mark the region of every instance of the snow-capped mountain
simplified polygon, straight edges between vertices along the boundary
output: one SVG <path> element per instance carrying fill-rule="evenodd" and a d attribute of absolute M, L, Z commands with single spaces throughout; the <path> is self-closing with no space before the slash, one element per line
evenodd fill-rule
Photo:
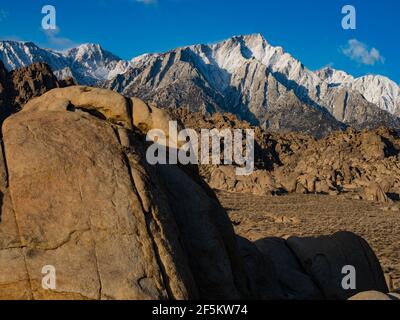
<path fill-rule="evenodd" d="M 331 68 L 325 68 L 316 72 L 319 76 L 331 86 L 341 87 L 356 91 L 362 94 L 366 100 L 395 115 L 400 116 L 400 87 L 393 81 L 386 77 L 378 75 L 367 75 L 359 78 L 355 78 L 343 71 L 336 70 Z"/>
<path fill-rule="evenodd" d="M 43 49 L 31 42 L 4 41 L 0 41 L 0 58 L 8 70 L 11 70 L 27 66 L 35 62 L 44 62 L 48 64 L 59 78 L 64 78 L 70 76 L 74 77 L 79 83 L 94 85 L 100 82 L 111 79 L 117 75 L 126 71 L 129 62 L 123 60 L 109 52 L 104 50 L 97 44 L 84 44 L 64 52 L 60 52 L 49 49 Z"/>
<path fill-rule="evenodd" d="M 67 67 L 68 65 L 64 56 L 62 53 L 51 50 L 43 49 L 40 48 L 31 42 L 4 41 L 0 41 L 0 58 L 3 62 L 6 68 L 10 71 L 19 68 L 27 66 L 35 62 L 44 62 L 51 66 L 55 70 L 59 70 Z"/>
<path fill-rule="evenodd" d="M 284 129 L 307 131 L 317 135 L 349 125 L 359 128 L 370 128 L 382 125 L 400 128 L 400 90 L 398 85 L 386 77 L 369 75 L 357 79 L 343 71 L 327 68 L 314 72 L 306 67 L 282 48 L 272 46 L 259 34 L 236 36 L 216 44 L 187 46 L 164 53 L 147 54 L 125 61 L 102 49 L 99 45 L 87 44 L 62 52 L 40 48 L 32 43 L 26 43 L 6 41 L 0 42 L 0 58 L 10 70 L 39 61 L 48 63 L 60 79 L 72 75 L 78 83 L 108 87 L 130 96 L 137 96 L 163 107 L 186 107 L 190 109 L 211 113 L 217 110 L 232 112 L 242 118 L 277 130 Z"/>
<path fill-rule="evenodd" d="M 350 125 L 357 128 L 374 127 L 381 125 L 400 127 L 400 121 L 395 115 L 398 110 L 393 99 L 389 99 L 379 92 L 390 91 L 382 80 L 374 88 L 374 82 L 370 81 L 371 88 L 343 72 L 327 69 L 316 72 L 310 70 L 280 47 L 271 46 L 261 35 L 237 36 L 222 42 L 210 45 L 196 45 L 179 48 L 163 54 L 146 55 L 133 59 L 126 73 L 119 75 L 106 85 L 127 95 L 134 95 L 166 107 L 179 107 L 186 106 L 191 109 L 206 112 L 220 110 L 232 112 L 245 119 L 277 129 L 284 129 L 288 123 L 303 122 L 299 117 L 310 119 L 302 124 L 302 129 L 307 126 L 310 131 L 324 131 L 335 130 L 342 124 Z M 320 119 L 316 121 L 314 114 L 317 109 Z M 376 79 L 385 78 L 376 75 Z"/>
<path fill-rule="evenodd" d="M 99 80 L 99 81 L 112 79 L 117 75 L 125 72 L 129 64 L 129 62 L 123 60 L 109 52 L 104 50 L 97 44 L 84 44 L 65 52 L 65 55 L 68 59 L 70 63 L 70 67 L 73 72 L 79 74 L 84 75 L 85 78 Z"/>

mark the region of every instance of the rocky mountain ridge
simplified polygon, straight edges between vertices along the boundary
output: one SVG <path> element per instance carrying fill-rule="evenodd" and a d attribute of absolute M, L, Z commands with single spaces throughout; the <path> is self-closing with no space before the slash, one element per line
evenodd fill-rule
<path fill-rule="evenodd" d="M 9 71 L 30 65 L 37 62 L 45 63 L 49 65 L 59 79 L 63 79 L 67 77 L 72 77 L 79 83 L 90 85 L 94 85 L 111 78 L 117 74 L 124 72 L 129 63 L 120 59 L 120 58 L 105 50 L 99 44 L 83 44 L 77 47 L 61 52 L 50 49 L 44 49 L 31 42 L 5 41 L 0 41 L 0 59 Z"/>
<path fill-rule="evenodd" d="M 328 77 L 323 78 L 323 72 L 313 72 L 281 48 L 271 46 L 260 34 L 245 36 L 238 36 L 213 45 L 197 45 L 179 48 L 163 54 L 145 55 L 133 60 L 127 72 L 119 75 L 106 86 L 130 96 L 137 96 L 165 107 L 186 107 L 193 111 L 200 111 L 211 114 L 216 111 L 231 112 L 248 121 L 277 130 L 314 132 L 316 136 L 330 132 L 349 125 L 359 129 L 365 128 L 374 129 L 382 125 L 398 128 L 400 124 L 397 114 L 397 93 L 392 93 L 391 100 L 385 95 L 381 95 L 382 87 L 389 86 L 384 92 L 394 91 L 392 81 L 377 81 L 376 89 L 372 80 L 367 86 L 357 79 L 355 85 L 349 86 L 350 80 L 345 84 L 333 84 Z M 317 122 L 313 114 L 316 110 L 320 116 Z M 322 130 L 315 130 L 316 123 L 322 126 Z M 375 79 L 387 79 L 377 75 Z"/>
<path fill-rule="evenodd" d="M 378 75 L 367 75 L 362 77 L 356 78 L 346 72 L 333 69 L 328 67 L 317 71 L 316 74 L 323 80 L 329 83 L 329 86 L 347 88 L 359 92 L 364 96 L 366 100 L 377 105 L 382 109 L 387 111 L 392 114 L 399 116 L 400 114 L 400 87 L 393 81 L 386 77 Z"/>
<path fill-rule="evenodd" d="M 9 69 L 19 67 L 37 61 L 47 62 L 58 77 L 73 76 L 78 83 L 101 86 L 115 90 L 128 96 L 136 96 L 162 107 L 184 107 L 207 114 L 219 111 L 234 113 L 242 119 L 279 131 L 300 131 L 310 133 L 318 137 L 349 126 L 359 129 L 375 129 L 380 126 L 400 128 L 399 111 L 399 86 L 389 79 L 381 76 L 368 76 L 356 79 L 346 73 L 332 69 L 325 69 L 313 72 L 281 48 L 272 46 L 259 34 L 239 36 L 211 45 L 196 45 L 179 48 L 160 54 L 147 54 L 125 61 L 102 49 L 99 45 L 87 44 L 62 52 L 39 48 L 32 43 L 25 43 L 5 41 L 0 42 L 0 58 Z"/>

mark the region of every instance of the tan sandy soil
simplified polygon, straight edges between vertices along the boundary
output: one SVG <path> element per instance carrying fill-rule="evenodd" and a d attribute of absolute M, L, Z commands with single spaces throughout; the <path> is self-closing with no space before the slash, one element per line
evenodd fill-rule
<path fill-rule="evenodd" d="M 379 258 L 384 270 L 392 279 L 395 288 L 400 288 L 400 203 L 390 204 L 382 204 L 360 200 L 353 200 L 350 195 L 334 196 L 292 194 L 283 196 L 257 196 L 249 194 L 218 192 L 218 196 L 235 226 L 235 231 L 239 234 L 254 241 L 266 237 L 313 236 L 326 235 L 345 230 L 353 232 L 365 238 L 374 250 Z"/>

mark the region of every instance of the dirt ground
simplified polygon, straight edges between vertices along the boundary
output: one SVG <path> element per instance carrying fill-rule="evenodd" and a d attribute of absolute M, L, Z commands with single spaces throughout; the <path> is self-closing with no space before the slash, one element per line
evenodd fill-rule
<path fill-rule="evenodd" d="M 385 273 L 392 278 L 394 289 L 400 289 L 400 203 L 390 204 L 382 204 L 360 200 L 353 200 L 351 196 L 344 196 L 302 195 L 294 194 L 282 196 L 256 196 L 248 194 L 217 192 L 219 199 L 227 211 L 234 225 L 237 233 L 253 241 L 266 237 L 313 236 L 328 235 L 340 231 L 351 231 L 365 238 L 374 250 L 380 260 Z"/>

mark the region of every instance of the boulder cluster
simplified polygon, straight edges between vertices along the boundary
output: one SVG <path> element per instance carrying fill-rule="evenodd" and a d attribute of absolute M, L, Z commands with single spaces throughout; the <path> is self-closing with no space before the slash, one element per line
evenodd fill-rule
<path fill-rule="evenodd" d="M 256 194 L 309 193 L 336 195 L 343 193 L 351 193 L 355 199 L 362 199 L 381 202 L 390 202 L 399 198 L 400 190 L 400 136 L 395 132 L 384 128 L 373 131 L 357 131 L 350 129 L 333 133 L 324 138 L 318 140 L 304 134 L 294 133 L 280 134 L 268 132 L 258 127 L 254 127 L 255 133 L 255 152 L 256 168 L 253 174 L 246 176 L 236 176 L 234 166 L 201 166 L 201 173 L 212 188 L 230 192 L 244 192 Z M 232 115 L 216 114 L 210 117 L 206 117 L 200 114 L 188 113 L 183 110 L 173 111 L 184 122 L 185 126 L 197 129 L 204 128 L 215 128 L 219 129 L 232 128 L 248 129 L 252 127 L 248 123 L 238 120 Z"/>

